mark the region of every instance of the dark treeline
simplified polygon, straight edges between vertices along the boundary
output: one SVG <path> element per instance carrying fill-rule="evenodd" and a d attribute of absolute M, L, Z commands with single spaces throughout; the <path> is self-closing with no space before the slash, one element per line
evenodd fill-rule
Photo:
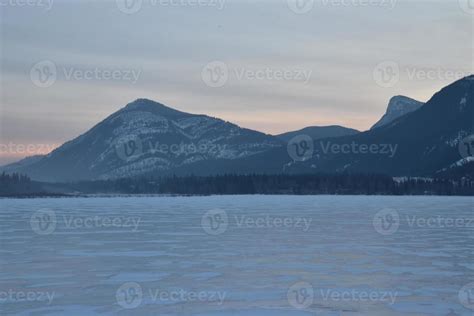
<path fill-rule="evenodd" d="M 17 195 L 37 193 L 43 192 L 41 186 L 37 183 L 32 182 L 30 178 L 26 176 L 15 173 L 11 174 L 6 174 L 5 172 L 0 175 L 0 195 Z"/>
<path fill-rule="evenodd" d="M 396 182 L 392 177 L 383 175 L 357 174 L 341 174 L 335 175 L 320 174 L 316 175 L 228 175 L 201 177 L 195 176 L 181 177 L 124 179 L 105 181 L 83 182 L 66 185 L 70 190 L 76 193 L 92 194 L 97 193 L 144 194 L 208 195 L 259 194 L 280 194 L 303 195 L 323 194 L 356 195 L 474 195 L 474 181 L 470 180 L 455 181 L 446 179 L 435 179 L 431 180 L 414 178 Z"/>
<path fill-rule="evenodd" d="M 474 196 L 474 181 L 465 179 L 457 181 L 445 179 L 425 179 L 409 178 L 395 181 L 391 176 L 367 174 L 342 174 L 288 175 L 229 175 L 200 177 L 196 176 L 156 178 L 129 178 L 112 180 L 49 184 L 31 181 L 28 177 L 17 174 L 8 175 L 4 173 L 0 175 L 0 196 L 42 196 L 94 194 L 158 194 L 181 195 L 226 195 L 249 194 L 269 194 L 314 195 L 320 194 L 339 195 L 465 195 Z"/>

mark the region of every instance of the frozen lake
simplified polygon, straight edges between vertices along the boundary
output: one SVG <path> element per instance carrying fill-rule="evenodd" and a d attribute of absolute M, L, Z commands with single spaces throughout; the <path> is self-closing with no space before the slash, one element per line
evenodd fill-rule
<path fill-rule="evenodd" d="M 306 197 L 284 196 L 225 196 L 221 197 L 177 197 L 0 200 L 0 315 L 246 315 L 474 315 L 474 199 L 467 197 L 376 197 L 324 196 Z"/>

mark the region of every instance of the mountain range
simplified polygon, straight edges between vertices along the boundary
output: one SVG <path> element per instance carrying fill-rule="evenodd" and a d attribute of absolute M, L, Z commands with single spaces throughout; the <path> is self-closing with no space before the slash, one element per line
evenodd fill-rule
<path fill-rule="evenodd" d="M 340 126 L 312 127 L 275 136 L 243 128 L 220 119 L 204 115 L 185 113 L 147 99 L 138 99 L 107 118 L 82 135 L 66 143 L 46 156 L 30 157 L 0 169 L 8 173 L 19 172 L 39 181 L 56 182 L 121 178 L 149 175 L 163 176 L 170 175 L 206 175 L 230 173 L 246 174 L 250 173 L 267 174 L 292 173 L 338 173 L 342 172 L 365 173 L 381 173 L 393 176 L 435 176 L 461 168 L 470 170 L 474 167 L 472 155 L 462 156 L 459 150 L 462 140 L 474 133 L 474 75 L 462 79 L 439 91 L 425 104 L 403 96 L 394 97 L 390 102 L 386 114 L 370 131 L 361 132 Z"/>

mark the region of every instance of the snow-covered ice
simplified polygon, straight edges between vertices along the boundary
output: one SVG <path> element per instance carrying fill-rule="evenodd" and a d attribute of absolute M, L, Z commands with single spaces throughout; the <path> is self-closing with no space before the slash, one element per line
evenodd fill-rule
<path fill-rule="evenodd" d="M 300 197 L 292 196 L 218 196 L 212 197 L 168 197 L 0 200 L 0 314 L 39 315 L 237 315 L 241 316 L 258 315 L 474 315 L 470 305 L 474 300 L 474 263 L 474 202 L 472 197 L 373 197 L 329 196 Z"/>

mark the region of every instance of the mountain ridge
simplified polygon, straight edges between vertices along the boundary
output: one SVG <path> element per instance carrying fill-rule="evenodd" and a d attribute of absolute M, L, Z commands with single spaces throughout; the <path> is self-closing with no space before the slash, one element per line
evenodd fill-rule
<path fill-rule="evenodd" d="M 159 170 L 165 170 L 202 160 L 212 159 L 236 159 L 255 154 L 277 146 L 282 146 L 282 143 L 270 135 L 246 129 L 220 119 L 200 114 L 192 114 L 179 111 L 147 99 L 137 99 L 109 116 L 78 137 L 64 144 L 46 156 L 25 166 L 11 164 L 1 169 L 11 172 L 20 172 L 30 175 L 34 180 L 53 181 L 70 181 L 113 178 L 143 175 Z"/>
<path fill-rule="evenodd" d="M 210 175 L 234 173 L 243 174 L 258 173 L 265 174 L 288 173 L 382 173 L 394 176 L 431 176 L 459 165 L 464 169 L 474 167 L 472 161 L 468 159 L 462 163 L 458 148 L 465 137 L 474 133 L 474 75 L 459 80 L 440 90 L 425 104 L 416 110 L 401 116 L 386 124 L 368 131 L 362 132 L 337 126 L 307 128 L 274 136 L 244 128 L 232 123 L 205 115 L 182 112 L 148 99 L 137 99 L 98 123 L 85 133 L 61 146 L 46 156 L 27 159 L 4 167 L 0 171 L 19 172 L 41 181 L 70 181 L 108 179 L 149 175 Z M 292 155 L 290 146 L 294 136 L 303 137 L 305 147 L 303 151 L 312 150 L 312 156 L 299 160 Z M 319 131 L 334 128 L 350 133 L 346 135 L 312 138 L 302 132 L 314 130 Z"/>
<path fill-rule="evenodd" d="M 312 171 L 341 172 L 361 172 L 384 173 L 394 176 L 435 176 L 438 171 L 448 167 L 463 158 L 458 148 L 465 138 L 474 133 L 474 76 L 467 76 L 445 87 L 433 95 L 427 103 L 419 109 L 401 117 L 384 126 L 352 136 L 348 136 L 322 142 L 315 142 L 315 155 L 307 161 L 301 163 L 294 169 L 309 170 L 311 166 L 317 166 Z M 327 151 L 327 142 L 339 146 L 355 143 L 359 145 L 365 144 L 378 146 L 389 145 L 397 146 L 395 155 L 391 159 L 388 155 L 380 154 L 365 154 L 358 152 L 350 152 L 346 154 Z"/>

